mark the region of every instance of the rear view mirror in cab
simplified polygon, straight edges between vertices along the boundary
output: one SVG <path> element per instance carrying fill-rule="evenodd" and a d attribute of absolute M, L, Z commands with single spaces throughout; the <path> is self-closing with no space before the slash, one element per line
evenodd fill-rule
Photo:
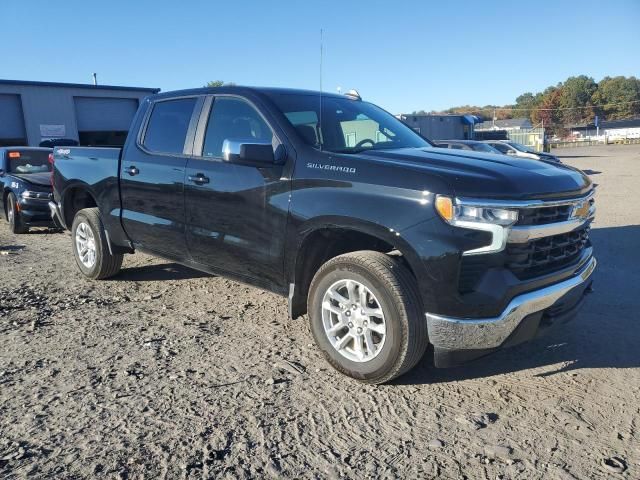
<path fill-rule="evenodd" d="M 275 158 L 272 143 L 257 143 L 255 139 L 247 140 L 242 140 L 226 139 L 223 143 L 222 151 L 223 155 L 223 159 L 227 162 L 255 166 L 264 166 L 273 165 Z"/>

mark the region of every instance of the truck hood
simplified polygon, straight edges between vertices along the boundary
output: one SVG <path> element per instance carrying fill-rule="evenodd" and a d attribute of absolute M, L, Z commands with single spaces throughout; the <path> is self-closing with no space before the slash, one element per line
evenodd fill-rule
<path fill-rule="evenodd" d="M 41 173 L 19 174 L 12 173 L 11 175 L 20 179 L 33 185 L 42 186 L 46 186 L 51 187 L 51 176 L 50 172 L 43 172 Z"/>
<path fill-rule="evenodd" d="M 559 198 L 578 195 L 590 189 L 592 184 L 589 178 L 582 172 L 572 167 L 555 162 L 470 151 L 454 151 L 436 148 L 428 148 L 420 149 L 409 148 L 389 150 L 368 150 L 358 155 L 370 161 L 387 162 L 412 170 L 416 170 L 438 176 L 451 187 L 456 196 L 465 197 L 515 199 L 550 198 Z"/>

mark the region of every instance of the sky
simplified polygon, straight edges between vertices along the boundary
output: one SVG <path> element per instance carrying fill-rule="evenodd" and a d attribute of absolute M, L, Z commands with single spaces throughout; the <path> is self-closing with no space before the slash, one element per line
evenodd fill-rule
<path fill-rule="evenodd" d="M 274 0 L 196 1 L 128 0 L 90 1 L 0 0 L 0 79 L 90 83 L 94 71 L 100 84 L 157 87 L 164 91 L 203 86 L 208 80 L 222 80 L 247 85 L 320 89 L 320 29 L 323 33 L 322 85 L 325 91 L 357 89 L 365 100 L 369 100 L 396 114 L 422 110 L 439 110 L 466 104 L 480 105 L 513 103 L 520 93 L 540 91 L 573 75 L 587 74 L 597 81 L 606 76 L 640 76 L 640 0 L 574 1 L 486 1 L 334 0 L 313 1 Z"/>

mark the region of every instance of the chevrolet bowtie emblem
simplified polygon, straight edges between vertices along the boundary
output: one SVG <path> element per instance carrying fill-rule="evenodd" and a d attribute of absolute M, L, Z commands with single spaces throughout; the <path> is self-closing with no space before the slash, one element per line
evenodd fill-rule
<path fill-rule="evenodd" d="M 573 208 L 572 218 L 576 218 L 587 219 L 589 215 L 590 205 L 589 201 L 583 201 L 583 202 L 576 204 Z"/>

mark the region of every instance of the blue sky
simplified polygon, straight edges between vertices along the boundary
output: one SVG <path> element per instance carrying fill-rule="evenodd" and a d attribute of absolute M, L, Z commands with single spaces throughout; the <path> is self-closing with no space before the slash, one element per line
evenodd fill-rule
<path fill-rule="evenodd" d="M 103 2 L 86 1 L 1 0 L 0 78 L 87 83 L 95 71 L 101 84 L 159 87 L 168 90 L 202 86 L 208 80 L 220 79 L 246 85 L 279 86 L 319 89 L 319 30 L 324 28 L 324 89 L 329 90 L 357 88 L 366 100 L 370 100 L 395 113 L 446 108 L 464 104 L 501 104 L 513 102 L 519 93 L 540 90 L 574 75 L 587 74 L 599 80 L 605 75 L 640 75 L 640 0 L 507 2 L 503 1 L 303 1 L 184 1 L 111 0 Z"/>

